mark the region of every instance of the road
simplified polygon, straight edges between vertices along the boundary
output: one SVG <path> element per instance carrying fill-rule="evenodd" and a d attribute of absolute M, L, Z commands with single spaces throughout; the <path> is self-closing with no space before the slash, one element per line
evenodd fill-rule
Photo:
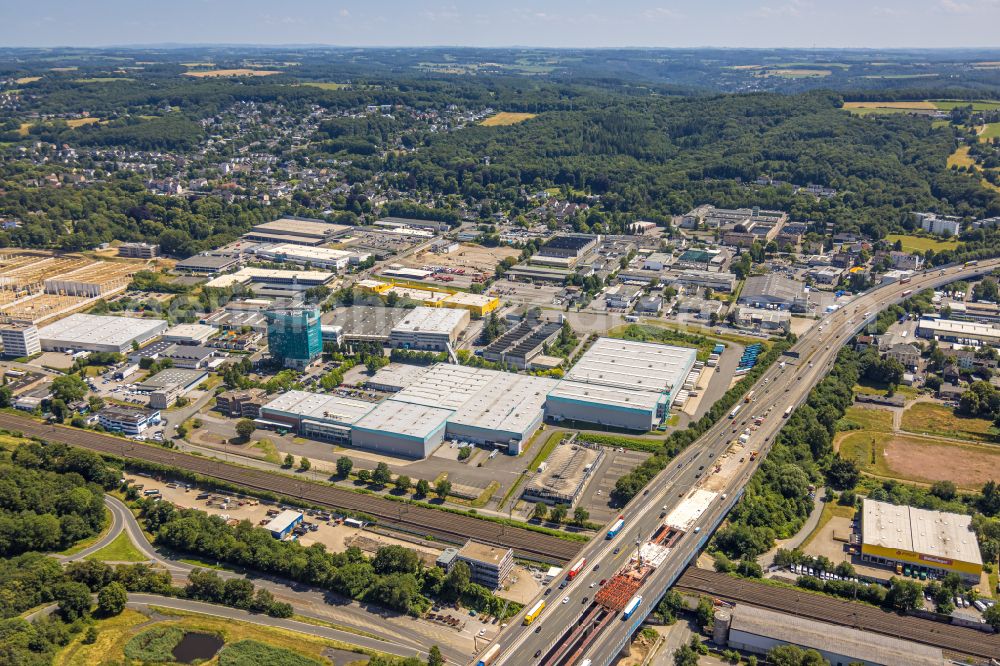
<path fill-rule="evenodd" d="M 299 628 L 287 627 L 400 656 L 425 655 L 428 646 L 437 643 L 448 660 L 461 663 L 473 643 L 472 638 L 457 634 L 455 630 L 381 609 L 373 605 L 363 605 L 325 590 L 256 574 L 221 569 L 216 571 L 221 578 L 247 578 L 257 586 L 267 588 L 278 600 L 290 603 L 299 616 L 335 625 L 344 629 L 331 629 L 302 622 L 295 623 Z M 99 541 L 74 555 L 59 558 L 64 561 L 80 560 L 107 544 L 124 530 L 132 542 L 151 563 L 169 572 L 177 585 L 186 583 L 188 573 L 197 566 L 180 560 L 174 554 L 151 545 L 143 533 L 140 525 L 127 506 L 116 498 L 105 496 L 105 503 L 112 512 L 112 528 Z M 154 600 L 146 603 L 196 612 L 207 612 L 178 604 L 196 605 L 210 610 L 211 614 L 276 626 L 285 626 L 274 619 L 216 605 L 158 596 L 130 594 L 130 601 L 139 601 L 139 597 L 148 596 Z"/>
<path fill-rule="evenodd" d="M 572 664 L 587 656 L 595 666 L 606 666 L 614 660 L 658 600 L 705 544 L 709 537 L 740 496 L 745 485 L 769 449 L 784 422 L 781 414 L 805 401 L 812 387 L 830 371 L 840 347 L 887 305 L 901 301 L 912 292 L 987 273 L 999 264 L 1000 260 L 988 260 L 971 267 L 955 266 L 915 275 L 909 284 L 893 283 L 862 294 L 844 308 L 826 315 L 791 348 L 798 358 L 785 357 L 786 367 L 776 364 L 767 370 L 754 386 L 753 404 L 744 405 L 734 421 L 724 418 L 688 448 L 623 509 L 626 526 L 614 540 L 593 540 L 579 552 L 588 559 L 584 572 L 560 591 L 553 585 L 545 599 L 547 606 L 535 624 L 523 626 L 517 617 L 496 639 L 502 650 L 493 664 L 542 664 L 546 666 Z M 675 509 L 711 470 L 711 465 L 730 448 L 730 441 L 750 422 L 750 414 L 762 414 L 770 409 L 771 415 L 752 436 L 746 450 L 758 449 L 762 454 L 733 477 L 711 505 L 694 522 L 676 544 L 665 561 L 645 579 L 638 593 L 645 598 L 638 611 L 627 622 L 615 617 L 601 629 L 594 630 L 589 646 L 577 653 L 556 659 L 550 653 L 590 607 L 600 580 L 610 577 L 629 561 L 635 539 L 645 541 L 661 524 L 660 512 Z"/>

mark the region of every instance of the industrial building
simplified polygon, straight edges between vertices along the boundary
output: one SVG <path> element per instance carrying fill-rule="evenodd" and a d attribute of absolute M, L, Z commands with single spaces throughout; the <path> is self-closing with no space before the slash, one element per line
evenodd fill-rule
<path fill-rule="evenodd" d="M 1000 327 L 993 325 L 946 319 L 929 319 L 921 318 L 915 333 L 921 337 L 960 344 L 977 346 L 984 345 L 1000 345 Z"/>
<path fill-rule="evenodd" d="M 411 458 L 425 458 L 443 442 L 447 421 L 453 410 L 389 399 L 377 405 L 354 424 L 351 433 L 351 444 L 355 447 Z"/>
<path fill-rule="evenodd" d="M 357 282 L 355 286 L 371 293 L 381 295 L 392 293 L 399 297 L 418 302 L 425 306 L 451 308 L 468 310 L 472 315 L 481 317 L 497 309 L 500 304 L 499 299 L 493 296 L 450 290 L 429 286 L 411 287 L 369 279 L 365 279 Z M 414 279 L 423 279 L 433 274 L 426 271 L 419 271 L 409 276 Z"/>
<path fill-rule="evenodd" d="M 416 382 L 424 374 L 430 369 L 426 366 L 397 363 L 392 363 L 376 371 L 373 376 L 365 382 L 365 386 L 371 390 L 394 393 L 400 391 Z"/>
<path fill-rule="evenodd" d="M 547 416 L 556 421 L 571 420 L 643 431 L 651 430 L 664 417 L 695 363 L 696 349 L 609 338 L 599 338 L 583 355 L 548 396 L 545 406 Z"/>
<path fill-rule="evenodd" d="M 199 324 L 178 324 L 168 329 L 163 336 L 162 340 L 182 345 L 198 345 L 203 344 L 211 338 L 218 335 L 218 329 L 209 325 Z"/>
<path fill-rule="evenodd" d="M 277 296 L 283 296 L 292 295 L 310 288 L 329 284 L 335 278 L 335 274 L 328 272 L 297 270 L 285 270 L 254 268 L 247 267 L 233 273 L 219 276 L 207 282 L 204 286 L 214 288 L 225 288 L 237 285 L 254 288 L 255 292 Z"/>
<path fill-rule="evenodd" d="M 167 409 L 176 403 L 177 399 L 209 377 L 206 371 L 194 369 L 174 368 L 167 368 L 142 381 L 136 388 L 149 393 L 149 407 L 157 409 Z"/>
<path fill-rule="evenodd" d="M 221 362 L 215 360 L 217 354 L 225 355 L 214 348 L 197 345 L 190 345 L 172 344 L 159 354 L 160 357 L 170 359 L 175 367 L 189 369 L 195 369 L 207 367 Z"/>
<path fill-rule="evenodd" d="M 216 396 L 215 409 L 232 418 L 249 418 L 254 419 L 258 417 L 261 409 L 267 400 L 266 392 L 262 389 L 256 388 L 252 388 L 244 390 L 236 390 L 226 391 Z"/>
<path fill-rule="evenodd" d="M 251 231 L 244 234 L 243 239 L 254 241 L 277 243 L 287 243 L 310 246 L 321 245 L 347 233 L 352 227 L 329 223 L 319 220 L 289 216 L 271 222 L 263 223 L 254 226 Z"/>
<path fill-rule="evenodd" d="M 599 236 L 578 234 L 563 234 L 556 236 L 539 248 L 537 254 L 546 257 L 580 258 L 595 248 L 600 238 Z"/>
<path fill-rule="evenodd" d="M 823 658 L 833 665 L 862 664 L 866 666 L 944 666 L 952 662 L 945 658 L 940 648 L 844 626 L 831 624 L 780 612 L 739 603 L 733 610 L 716 611 L 712 640 L 719 646 L 755 654 L 763 655 L 776 646 L 789 644 L 818 651 Z"/>
<path fill-rule="evenodd" d="M 175 264 L 174 270 L 195 273 L 221 273 L 236 267 L 240 264 L 240 260 L 238 256 L 206 253 L 207 254 L 194 255 Z"/>
<path fill-rule="evenodd" d="M 387 346 L 389 341 L 390 331 L 411 312 L 409 309 L 355 304 L 349 307 L 343 307 L 321 314 L 321 330 L 324 340 L 330 340 L 342 344 L 349 344 L 353 342 L 379 342 Z"/>
<path fill-rule="evenodd" d="M 0 340 L 3 346 L 3 357 L 14 358 L 28 357 L 41 352 L 41 344 L 37 327 L 30 323 L 24 322 L 12 322 L 0 325 Z"/>
<path fill-rule="evenodd" d="M 38 332 L 42 349 L 48 351 L 83 351 L 123 353 L 131 349 L 134 343 L 140 345 L 160 335 L 167 330 L 168 324 L 165 320 L 82 314 L 74 314 L 66 318 L 42 328 Z"/>
<path fill-rule="evenodd" d="M 318 308 L 310 306 L 300 306 L 264 311 L 268 324 L 267 331 L 270 354 L 273 359 L 285 367 L 301 369 L 309 365 L 322 351 L 322 343 L 320 327 L 320 313 Z"/>
<path fill-rule="evenodd" d="M 408 349 L 442 351 L 454 346 L 460 335 L 470 323 L 470 313 L 464 310 L 445 308 L 418 307 L 408 311 L 407 315 L 392 328 L 389 338 L 390 346 Z"/>
<path fill-rule="evenodd" d="M 572 507 L 576 504 L 592 473 L 599 466 L 604 454 L 604 448 L 595 446 L 591 448 L 577 444 L 564 444 L 557 447 L 527 483 L 522 493 L 522 499 L 532 502 L 542 502 L 553 505 L 562 504 Z"/>
<path fill-rule="evenodd" d="M 710 288 L 716 291 L 729 293 L 733 292 L 738 281 L 734 273 L 713 272 L 700 270 L 685 270 L 687 271 L 672 272 L 663 278 L 663 282 L 673 285 L 695 288 Z"/>
<path fill-rule="evenodd" d="M 254 419 L 258 417 L 261 409 L 268 400 L 266 392 L 262 389 L 256 388 L 252 388 L 244 390 L 235 390 L 225 391 L 217 395 L 214 409 L 231 418 L 247 418 Z"/>
<path fill-rule="evenodd" d="M 543 422 L 544 406 L 549 392 L 557 386 L 558 380 L 550 378 L 496 372 L 487 383 L 462 404 L 448 420 L 446 433 L 449 438 L 485 444 L 494 443 L 506 445 L 508 454 L 518 455 L 521 449 Z M 460 367 L 441 364 L 437 367 L 445 368 Z M 399 399 L 407 398 L 401 392 Z"/>
<path fill-rule="evenodd" d="M 958 574 L 969 584 L 979 584 L 983 568 L 983 562 L 976 535 L 972 529 L 970 516 L 896 505 L 864 498 L 861 523 L 862 538 L 861 559 L 872 564 L 915 573 L 922 571 L 938 576 L 953 572 Z"/>
<path fill-rule="evenodd" d="M 467 563 L 471 573 L 471 582 L 481 585 L 491 590 L 499 589 L 511 574 L 514 564 L 513 549 L 493 546 L 477 542 L 470 539 L 457 553 L 456 560 Z"/>
<path fill-rule="evenodd" d="M 373 403 L 326 394 L 321 394 L 292 390 L 280 395 L 260 407 L 257 423 L 265 427 L 293 430 L 306 437 L 343 444 L 349 444 L 351 440 L 351 426 L 375 407 Z"/>
<path fill-rule="evenodd" d="M 807 310 L 807 295 L 803 283 L 777 274 L 747 277 L 738 299 L 738 304 L 759 308 L 766 308 L 798 311 L 803 312 Z"/>
<path fill-rule="evenodd" d="M 47 294 L 93 298 L 110 295 L 124 290 L 134 274 L 144 268 L 140 264 L 129 262 L 95 262 L 55 277 L 44 279 L 44 289 Z"/>
<path fill-rule="evenodd" d="M 303 514 L 294 510 L 286 509 L 274 516 L 264 527 L 275 538 L 280 540 L 286 538 L 293 529 L 303 521 Z"/>
<path fill-rule="evenodd" d="M 278 262 L 286 262 L 303 265 L 309 264 L 314 267 L 330 270 L 342 271 L 349 266 L 353 254 L 347 251 L 286 243 L 285 244 L 265 245 L 256 248 L 253 252 L 257 257 Z"/>
<path fill-rule="evenodd" d="M 118 256 L 127 258 L 146 259 L 151 259 L 159 256 L 159 245 L 140 242 L 128 242 L 118 246 Z"/>
<path fill-rule="evenodd" d="M 741 306 L 735 310 L 735 322 L 737 326 L 758 329 L 764 331 L 778 331 L 789 332 L 791 323 L 791 314 L 786 310 L 773 310 Z"/>
<path fill-rule="evenodd" d="M 107 431 L 116 432 L 134 436 L 139 435 L 149 427 L 158 424 L 161 419 L 159 411 L 134 408 L 115 405 L 103 407 L 98 413 L 99 425 Z"/>
<path fill-rule="evenodd" d="M 483 352 L 483 358 L 490 361 L 507 365 L 511 365 L 519 369 L 527 369 L 533 360 L 543 353 L 545 346 L 551 344 L 561 331 L 562 325 L 557 322 L 547 322 L 526 318 L 492 342 Z"/>

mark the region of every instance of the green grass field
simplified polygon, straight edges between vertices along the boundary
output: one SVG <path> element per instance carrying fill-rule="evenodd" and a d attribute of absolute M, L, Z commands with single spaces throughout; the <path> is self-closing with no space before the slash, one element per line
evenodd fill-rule
<path fill-rule="evenodd" d="M 345 84 L 332 82 L 304 82 L 299 85 L 301 85 L 319 88 L 325 90 L 337 90 L 349 88 L 349 84 Z"/>
<path fill-rule="evenodd" d="M 1000 138 L 1000 123 L 990 123 L 985 126 L 985 130 L 979 134 L 980 141 L 986 141 L 995 138 Z"/>
<path fill-rule="evenodd" d="M 948 111 L 956 107 L 962 107 L 972 105 L 974 111 L 985 111 L 1000 108 L 1000 102 L 986 101 L 973 101 L 951 100 L 933 100 L 932 102 L 939 110 Z"/>
<path fill-rule="evenodd" d="M 847 430 L 849 426 L 859 430 L 882 432 L 892 432 L 892 413 L 886 409 L 851 406 L 838 423 L 842 430 Z"/>
<path fill-rule="evenodd" d="M 85 559 L 112 562 L 142 562 L 148 559 L 133 545 L 127 533 L 123 530 L 113 541 L 103 548 L 87 556 Z"/>
<path fill-rule="evenodd" d="M 893 244 L 898 240 L 902 242 L 903 251 L 908 252 L 912 252 L 916 251 L 923 252 L 929 249 L 933 249 L 936 253 L 943 250 L 954 250 L 957 246 L 959 242 L 955 239 L 942 240 L 942 239 L 911 235 L 889 234 L 885 237 L 889 243 Z"/>
<path fill-rule="evenodd" d="M 952 408 L 934 403 L 922 403 L 913 404 L 904 412 L 901 423 L 902 429 L 911 432 L 936 435 L 979 442 L 988 441 L 997 441 L 997 436 L 991 422 L 985 419 L 962 417 L 954 414 Z"/>

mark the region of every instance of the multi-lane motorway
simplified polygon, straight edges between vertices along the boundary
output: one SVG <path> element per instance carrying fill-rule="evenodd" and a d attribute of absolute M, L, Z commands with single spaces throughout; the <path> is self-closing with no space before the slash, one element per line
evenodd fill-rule
<path fill-rule="evenodd" d="M 783 411 L 803 403 L 812 387 L 830 371 L 840 347 L 887 306 L 904 300 L 910 293 L 987 273 L 1000 265 L 1000 260 L 989 260 L 970 266 L 939 268 L 914 276 L 908 284 L 893 283 L 870 291 L 853 300 L 849 305 L 820 319 L 793 347 L 782 368 L 776 362 L 754 385 L 753 401 L 742 409 L 734 420 L 724 418 L 676 458 L 645 489 L 624 508 L 625 527 L 615 539 L 595 539 L 579 552 L 588 561 L 582 572 L 562 590 L 557 579 L 538 599 L 545 599 L 546 608 L 532 625 L 524 626 L 519 616 L 493 641 L 502 648 L 492 663 L 505 665 L 540 664 L 547 666 L 573 664 L 589 658 L 595 666 L 610 665 L 663 593 L 673 583 L 741 495 L 744 486 L 769 449 L 784 422 Z M 715 462 L 729 449 L 732 441 L 750 422 L 751 416 L 769 412 L 769 416 L 751 437 L 746 450 L 759 450 L 761 454 L 755 462 L 747 461 L 676 544 L 666 560 L 645 581 L 638 593 L 645 597 L 641 607 L 628 621 L 621 620 L 621 613 L 590 636 L 588 647 L 556 659 L 554 650 L 591 605 L 602 579 L 608 579 L 626 563 L 635 550 L 636 539 L 644 541 L 660 526 L 663 510 L 670 511 L 684 501 L 691 489 L 704 482 Z"/>

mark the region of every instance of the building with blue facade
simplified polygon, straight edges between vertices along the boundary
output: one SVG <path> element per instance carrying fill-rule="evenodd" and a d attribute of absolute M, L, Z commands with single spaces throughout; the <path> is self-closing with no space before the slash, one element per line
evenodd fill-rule
<path fill-rule="evenodd" d="M 295 306 L 291 307 L 266 310 L 268 342 L 271 357 L 285 367 L 303 369 L 319 356 L 322 351 L 322 339 L 319 309 L 314 306 Z"/>

